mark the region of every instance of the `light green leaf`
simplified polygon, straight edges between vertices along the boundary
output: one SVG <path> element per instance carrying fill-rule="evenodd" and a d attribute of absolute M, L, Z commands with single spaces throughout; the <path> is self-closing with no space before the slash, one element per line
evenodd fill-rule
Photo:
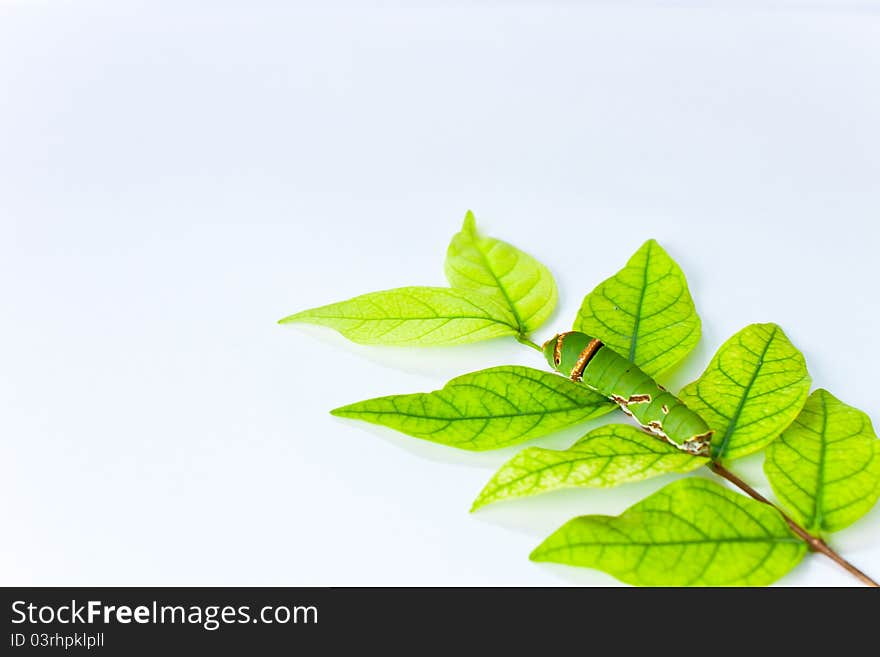
<path fill-rule="evenodd" d="M 332 327 L 352 341 L 365 344 L 408 345 L 444 345 L 468 343 L 518 333 L 516 320 L 509 310 L 486 295 L 474 291 L 427 287 L 405 287 L 362 295 L 345 301 L 303 311 L 284 318 L 279 323 L 304 322 Z"/>
<path fill-rule="evenodd" d="M 526 335 L 541 325 L 548 319 L 555 307 L 558 295 L 554 279 L 547 268 L 529 255 L 505 242 L 478 234 L 473 213 L 469 211 L 465 218 L 462 230 L 454 236 L 448 248 L 445 264 L 446 276 L 452 286 L 459 289 L 474 290 L 491 296 L 513 314 L 519 333 Z"/>
<path fill-rule="evenodd" d="M 603 488 L 647 479 L 671 472 L 681 473 L 690 471 L 708 463 L 709 459 L 688 454 L 632 425 L 613 424 L 599 427 L 586 435 L 568 449 L 559 451 L 535 447 L 526 448 L 501 467 L 481 492 L 473 504 L 472 511 L 493 502 L 529 496 L 565 488 L 578 487 Z"/>
<path fill-rule="evenodd" d="M 594 515 L 574 518 L 545 540 L 531 555 L 532 560 L 595 568 L 606 572 L 627 583 L 648 586 L 750 586 L 770 584 L 790 571 L 802 558 L 806 550 L 805 544 L 791 533 L 781 516 L 774 508 L 733 492 L 705 479 L 689 477 L 670 484 L 630 508 L 618 517 Z"/>
<path fill-rule="evenodd" d="M 716 433 L 712 440 L 712 451 L 714 459 L 735 459 L 759 451 L 775 439 L 796 417 L 806 401 L 811 381 L 803 356 L 777 324 L 752 324 L 740 331 L 722 345 L 701 377 L 683 389 L 678 397 L 690 408 L 701 415 Z"/>
<path fill-rule="evenodd" d="M 415 437 L 468 450 L 488 450 L 518 443 L 547 434 L 565 427 L 603 414 L 615 408 L 614 404 L 583 386 L 551 373 L 520 366 L 501 366 L 466 374 L 451 380 L 442 389 L 433 392 L 388 396 L 363 401 L 332 410 L 333 415 L 361 420 L 386 426 Z"/>
<path fill-rule="evenodd" d="M 612 277 L 601 283 L 584 298 L 573 328 L 598 338 L 613 350 L 636 364 L 653 378 L 667 371 L 681 361 L 699 342 L 702 322 L 697 314 L 683 272 L 677 264 L 655 240 L 649 240 L 634 254 L 625 267 Z"/>
<path fill-rule="evenodd" d="M 852 524 L 871 509 L 880 495 L 880 443 L 866 414 L 842 402 L 825 390 L 819 389 L 810 396 L 799 416 L 780 438 L 769 446 L 766 453 L 765 472 L 777 497 L 799 522 L 809 531 L 834 532 Z"/>

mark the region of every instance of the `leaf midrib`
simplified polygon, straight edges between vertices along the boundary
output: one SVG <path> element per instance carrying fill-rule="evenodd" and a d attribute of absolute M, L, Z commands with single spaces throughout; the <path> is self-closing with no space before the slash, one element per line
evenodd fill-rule
<path fill-rule="evenodd" d="M 641 319 L 641 313 L 646 294 L 646 290 L 648 283 L 648 275 L 653 247 L 653 244 L 649 241 L 646 253 L 645 265 L 643 273 L 643 282 L 640 290 L 640 294 L 634 318 L 633 331 L 631 339 L 628 361 L 635 362 L 635 356 Z"/>
<path fill-rule="evenodd" d="M 764 359 L 769 349 L 770 345 L 777 335 L 778 330 L 775 326 L 772 332 L 766 342 L 759 358 L 758 364 L 749 382 L 745 388 L 737 408 L 731 418 L 730 423 L 723 437 L 717 453 L 718 458 L 723 458 L 730 439 L 737 426 L 739 419 L 747 401 L 750 392 L 753 387 L 764 364 Z"/>
<path fill-rule="evenodd" d="M 769 535 L 765 537 L 735 537 L 714 539 L 710 538 L 690 540 L 651 542 L 640 541 L 614 542 L 599 542 L 589 543 L 580 541 L 566 544 L 565 546 L 546 548 L 540 551 L 544 553 L 555 552 L 577 548 L 600 547 L 625 547 L 634 546 L 651 548 L 656 547 L 683 545 L 699 545 L 706 544 L 715 545 L 725 543 L 751 543 L 776 544 L 801 544 L 801 539 L 793 537 L 780 537 Z"/>
<path fill-rule="evenodd" d="M 479 316 L 465 315 L 443 315 L 439 314 L 431 316 L 406 316 L 402 317 L 389 315 L 380 317 L 353 317 L 341 315 L 321 314 L 316 314 L 306 315 L 303 313 L 282 319 L 281 322 L 296 321 L 300 316 L 304 318 L 329 319 L 341 319 L 366 322 L 373 321 L 417 321 L 471 319 L 489 321 L 487 322 L 502 324 L 518 330 L 516 326 L 488 315 Z"/>
<path fill-rule="evenodd" d="M 641 474 L 656 466 L 658 462 L 669 456 L 678 456 L 674 454 L 659 454 L 655 452 L 634 452 L 632 453 L 619 453 L 607 455 L 588 454 L 582 457 L 563 460 L 533 469 L 500 483 L 491 493 L 493 495 L 530 477 L 541 475 L 545 472 L 560 467 L 569 467 L 570 472 L 564 479 L 569 479 L 574 470 L 574 466 L 580 463 L 586 463 L 599 460 L 610 461 L 617 457 L 655 456 L 654 461 L 638 470 L 633 474 Z M 587 476 L 587 480 L 599 479 L 607 468 L 606 466 Z M 575 487 L 581 485 L 565 484 L 561 487 Z"/>
<path fill-rule="evenodd" d="M 575 406 L 567 409 L 538 411 L 532 412 L 514 413 L 510 413 L 487 415 L 473 415 L 454 417 L 447 417 L 427 415 L 419 415 L 412 413 L 397 411 L 340 411 L 336 409 L 330 412 L 338 416 L 373 415 L 395 415 L 410 418 L 416 418 L 429 420 L 446 421 L 460 421 L 500 419 L 514 417 L 530 417 L 538 415 L 553 415 L 557 413 L 568 413 L 580 410 L 590 410 L 587 412 L 592 412 L 596 409 L 585 406 Z"/>
<path fill-rule="evenodd" d="M 480 238 L 475 232 L 471 232 L 470 236 L 474 244 L 475 248 L 489 273 L 495 281 L 498 289 L 504 298 L 517 324 L 517 331 L 525 336 L 526 328 L 521 317 L 505 287 L 498 276 L 497 276 L 480 244 Z"/>
<path fill-rule="evenodd" d="M 814 511 L 811 526 L 813 528 L 821 528 L 824 520 L 824 500 L 823 500 L 825 481 L 826 437 L 828 422 L 828 410 L 825 395 L 820 395 L 822 406 L 822 411 L 823 421 L 821 434 L 818 464 L 817 462 L 818 474 L 815 496 Z"/>

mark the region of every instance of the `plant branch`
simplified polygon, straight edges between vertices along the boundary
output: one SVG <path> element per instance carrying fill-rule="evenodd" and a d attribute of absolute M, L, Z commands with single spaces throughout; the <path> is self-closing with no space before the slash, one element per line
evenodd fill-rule
<path fill-rule="evenodd" d="M 812 535 L 791 518 L 781 509 L 736 475 L 717 462 L 711 461 L 707 466 L 712 472 L 726 480 L 754 499 L 775 509 L 781 516 L 790 528 L 799 538 L 805 542 L 811 551 L 821 553 L 836 563 L 864 584 L 871 587 L 880 587 L 880 584 L 841 556 L 828 545 L 822 538 Z M 515 336 L 519 342 L 541 352 L 542 348 L 531 340 L 524 334 L 519 334 Z"/>
<path fill-rule="evenodd" d="M 846 570 L 867 586 L 880 587 L 880 584 L 839 555 L 819 537 L 813 536 L 775 505 L 744 481 L 717 462 L 712 462 L 707 467 L 716 474 L 725 479 L 754 499 L 776 509 L 794 533 L 805 542 L 812 551 L 821 553 L 835 562 Z"/>
<path fill-rule="evenodd" d="M 526 335 L 522 334 L 518 334 L 516 337 L 517 341 L 538 351 L 541 352 L 543 351 L 541 347 L 536 343 L 529 339 Z"/>

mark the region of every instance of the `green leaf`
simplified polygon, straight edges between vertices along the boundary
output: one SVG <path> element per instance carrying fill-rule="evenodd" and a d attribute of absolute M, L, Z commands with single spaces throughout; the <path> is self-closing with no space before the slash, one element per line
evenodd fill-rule
<path fill-rule="evenodd" d="M 634 254 L 625 267 L 612 277 L 599 284 L 583 301 L 573 328 L 598 338 L 613 350 L 635 363 L 653 378 L 678 364 L 699 342 L 702 322 L 697 314 L 683 272 L 677 264 L 655 240 L 649 240 Z"/>
<path fill-rule="evenodd" d="M 537 328 L 547 320 L 556 306 L 558 295 L 554 279 L 547 268 L 529 255 L 507 243 L 478 233 L 473 213 L 469 211 L 466 215 L 462 230 L 454 236 L 448 248 L 445 265 L 446 276 L 452 286 L 459 289 L 472 290 L 491 296 L 512 313 L 520 334 L 526 335 Z"/>
<path fill-rule="evenodd" d="M 611 402 L 583 386 L 551 373 L 520 366 L 501 366 L 466 374 L 451 380 L 441 389 L 433 392 L 388 396 L 363 401 L 332 410 L 333 415 L 361 420 L 389 427 L 415 437 L 468 450 L 485 450 L 498 448 L 545 435 L 565 427 L 603 414 L 615 408 Z"/>
<path fill-rule="evenodd" d="M 712 451 L 714 459 L 736 459 L 760 450 L 774 440 L 794 420 L 806 401 L 811 381 L 803 356 L 777 324 L 753 324 L 740 331 L 721 346 L 700 378 L 683 389 L 678 397 L 689 407 L 702 416 L 716 433 L 712 440 Z"/>
<path fill-rule="evenodd" d="M 365 344 L 408 345 L 443 345 L 468 343 L 518 333 L 516 320 L 509 310 L 486 295 L 474 291 L 427 287 L 405 287 L 362 295 L 345 301 L 303 311 L 282 319 L 279 323 L 304 322 L 332 327 L 352 341 Z"/>
<path fill-rule="evenodd" d="M 799 522 L 809 531 L 834 532 L 852 524 L 870 510 L 880 496 L 880 443 L 866 414 L 842 402 L 825 390 L 819 389 L 810 396 L 799 416 L 780 438 L 769 446 L 766 453 L 765 472 L 777 497 Z"/>
<path fill-rule="evenodd" d="M 791 533 L 781 516 L 774 508 L 733 492 L 705 479 L 690 477 L 673 483 L 631 507 L 618 517 L 594 515 L 574 518 L 545 540 L 531 555 L 532 560 L 600 569 L 627 583 L 648 586 L 749 586 L 770 584 L 790 571 L 802 558 L 806 550 L 805 544 Z"/>
<path fill-rule="evenodd" d="M 647 479 L 671 472 L 681 473 L 690 471 L 708 463 L 708 459 L 688 454 L 634 426 L 613 424 L 600 427 L 590 432 L 568 449 L 559 451 L 535 447 L 526 448 L 501 467 L 481 492 L 473 504 L 472 511 L 493 502 L 529 496 L 565 488 L 578 487 L 603 488 Z"/>

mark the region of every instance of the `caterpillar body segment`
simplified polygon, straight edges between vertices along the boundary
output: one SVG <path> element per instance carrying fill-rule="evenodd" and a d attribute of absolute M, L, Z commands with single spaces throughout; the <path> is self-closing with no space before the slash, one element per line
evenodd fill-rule
<path fill-rule="evenodd" d="M 543 345 L 543 354 L 553 369 L 587 386 L 618 404 L 625 413 L 633 418 L 648 432 L 691 454 L 708 456 L 713 432 L 703 419 L 634 364 L 607 347 L 599 340 L 583 333 L 574 331 L 556 335 Z"/>

